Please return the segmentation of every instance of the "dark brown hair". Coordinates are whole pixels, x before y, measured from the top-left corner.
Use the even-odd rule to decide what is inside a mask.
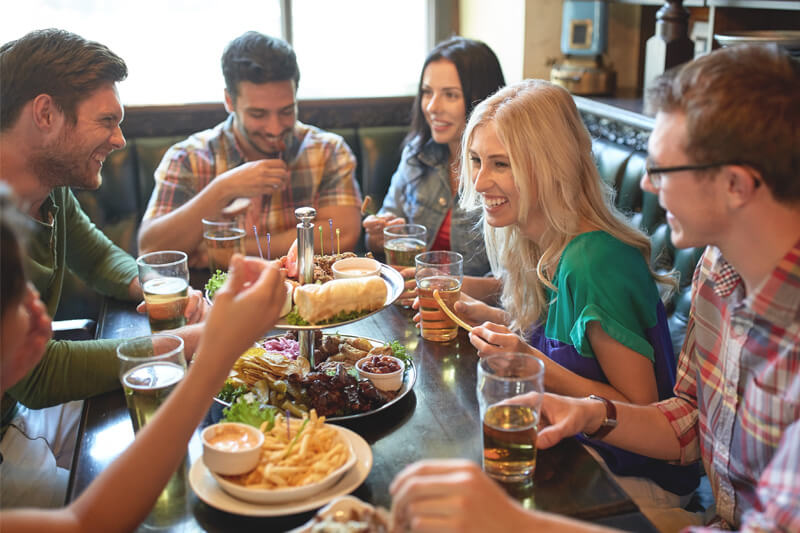
[[[12,306],[17,304],[24,295],[25,281],[21,243],[18,235],[25,233],[24,224],[24,219],[15,206],[13,200],[10,189],[4,182],[0,182],[0,318]]]
[[[269,82],[293,80],[297,89],[300,75],[295,53],[291,46],[283,40],[253,31],[249,31],[227,44],[221,59],[223,74],[227,90],[234,102],[238,94],[239,82],[246,81],[256,84],[260,84]]]
[[[126,79],[128,71],[125,62],[104,45],[83,38],[73,33],[56,29],[46,29],[31,32],[17,40],[6,43],[0,49],[0,131],[10,128],[16,121],[24,105],[42,93],[52,96],[56,104],[73,124],[77,121],[77,105],[99,87],[108,83],[115,83]]]
[[[750,165],[761,173],[762,178],[777,201],[796,204],[800,199],[800,88],[800,63],[776,45],[738,45],[717,50],[683,66],[675,72],[662,76],[648,92],[648,105],[654,111],[685,113],[687,136],[686,154],[697,164],[736,162]]]
[[[480,41],[455,36],[438,44],[428,55],[423,65],[413,106],[410,131],[403,144],[415,143],[415,155],[419,153],[431,137],[431,132],[421,107],[422,89],[422,79],[426,68],[432,62],[444,59],[453,63],[458,73],[465,104],[466,118],[468,118],[474,106],[506,84],[500,64],[495,54],[488,45]]]

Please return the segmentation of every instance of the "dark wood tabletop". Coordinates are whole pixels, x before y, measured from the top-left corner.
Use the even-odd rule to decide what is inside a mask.
[[[374,462],[367,478],[352,494],[367,502],[388,507],[391,503],[387,486],[404,466],[419,459],[457,457],[481,461],[481,435],[476,394],[476,352],[463,331],[450,343],[442,344],[423,340],[412,325],[411,312],[394,306],[389,307],[359,322],[326,331],[357,335],[385,341],[400,340],[414,357],[418,377],[414,389],[393,406],[373,415],[340,423],[362,436],[370,444]],[[508,491],[526,506],[635,531],[655,531],[630,498],[575,439],[567,439],[550,450],[540,451],[533,485],[507,487]],[[73,499],[132,442],[134,435],[122,392],[118,390],[85,401],[75,460],[67,499]],[[313,516],[313,511],[276,518],[257,518],[240,516],[217,510],[198,499],[184,479],[186,498],[164,531],[283,531],[302,524]],[[98,338],[119,338],[149,334],[147,318],[136,313],[132,304],[107,299],[98,324]],[[188,465],[201,456],[197,431],[189,445]],[[208,415],[201,428],[211,420]]]

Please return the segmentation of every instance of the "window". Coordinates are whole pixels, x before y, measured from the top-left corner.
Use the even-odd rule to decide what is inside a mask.
[[[229,40],[249,29],[282,37],[281,0],[228,0],[224,2],[205,0],[139,0],[133,3],[96,0],[28,0],[6,8],[0,22],[1,42],[15,39],[34,29],[50,27],[63,28],[107,45],[125,60],[129,68],[129,78],[120,85],[121,98],[126,105],[155,105],[222,101],[224,86],[220,64],[221,53]],[[427,0],[343,0],[336,2],[321,0],[293,0],[289,12],[294,44],[301,70],[299,97],[303,99],[406,95],[415,93],[420,67],[426,54]]]

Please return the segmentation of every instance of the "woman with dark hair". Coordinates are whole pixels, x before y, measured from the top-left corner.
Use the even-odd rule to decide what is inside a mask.
[[[363,222],[369,250],[380,251],[383,247],[383,227],[406,223],[423,224],[427,229],[427,248],[433,250],[452,250],[464,255],[464,275],[482,276],[490,271],[481,236],[475,229],[478,220],[459,207],[457,202],[458,180],[458,157],[461,138],[468,116],[476,104],[505,85],[502,69],[493,51],[485,43],[461,37],[454,37],[437,45],[426,58],[413,108],[411,129],[405,141],[401,162],[392,178],[389,190],[378,215],[367,217]]]

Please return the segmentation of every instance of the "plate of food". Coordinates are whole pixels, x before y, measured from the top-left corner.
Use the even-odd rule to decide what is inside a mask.
[[[270,503],[253,503],[233,496],[223,489],[200,458],[194,462],[189,473],[189,484],[200,500],[215,508],[238,515],[263,517],[288,515],[312,510],[321,507],[337,497],[345,495],[356,489],[366,478],[371,468],[373,458],[369,444],[355,432],[337,426],[336,431],[351,447],[355,462],[333,485],[311,495],[294,500]]]
[[[355,464],[356,458],[351,444],[339,427],[328,424],[312,410],[307,417],[300,419],[287,417],[279,413],[267,424],[262,424],[264,440],[260,447],[260,455],[255,466],[244,472],[233,475],[221,473],[221,465],[210,460],[216,458],[219,450],[212,448],[207,450],[213,454],[209,458],[204,449],[204,463],[211,472],[215,480],[228,494],[247,502],[272,504],[307,499],[332,486]],[[238,454],[238,449],[226,452],[232,455]]]
[[[287,302],[284,306],[281,317],[275,326],[277,329],[310,330],[340,326],[362,319],[375,313],[394,302],[404,290],[404,279],[397,270],[381,263],[378,275],[341,279],[334,279],[333,264],[340,260],[357,257],[354,253],[348,252],[334,255],[315,255],[314,282],[300,286],[297,282],[297,266],[285,257],[280,260],[287,273]],[[225,282],[226,274],[218,270],[209,280],[205,288],[206,301],[212,305],[215,291]]]
[[[387,343],[372,339],[348,335],[327,334],[317,331],[314,336],[316,367],[312,369],[308,360],[301,356],[296,332],[290,331],[285,334],[264,339],[240,357],[235,363],[221,392],[215,397],[215,401],[225,407],[225,418],[229,421],[242,421],[260,414],[263,406],[272,406],[300,418],[311,409],[331,421],[340,421],[368,416],[387,409],[398,402],[412,390],[416,380],[416,367],[403,346],[397,341]],[[398,359],[405,366],[399,388],[392,390],[379,383],[378,386],[360,375],[356,363],[364,358],[384,356]]]
[[[333,500],[323,508],[307,523],[290,531],[289,533],[312,533],[316,531],[350,531],[357,532],[368,531],[374,533],[388,533],[391,529],[391,515],[387,510],[381,507],[375,507],[350,494]]]

